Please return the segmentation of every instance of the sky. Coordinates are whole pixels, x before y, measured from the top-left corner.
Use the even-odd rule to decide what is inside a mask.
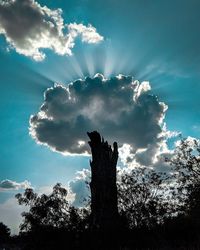
[[[170,153],[170,141],[180,133],[185,137],[189,136],[199,139],[200,131],[200,76],[199,65],[200,59],[199,0],[172,0],[167,1],[157,0],[127,0],[121,1],[115,0],[39,0],[0,0],[0,9],[0,141],[0,220],[12,228],[12,233],[17,233],[22,208],[17,205],[14,195],[31,186],[37,193],[47,192],[58,182],[70,187],[75,194],[75,204],[78,204],[79,192],[86,192],[82,180],[88,177],[89,167],[89,149],[86,131],[97,130],[111,143],[116,140],[120,146],[120,164],[128,165],[132,164],[158,167],[162,165],[160,156]]]

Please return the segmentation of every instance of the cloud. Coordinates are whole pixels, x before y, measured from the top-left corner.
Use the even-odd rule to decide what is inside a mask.
[[[11,233],[14,234],[18,234],[19,232],[19,226],[22,222],[22,218],[21,213],[25,211],[28,211],[28,207],[27,207],[23,205],[18,205],[17,199],[13,198],[9,198],[9,199],[4,202],[5,203],[0,204],[0,221],[1,221],[7,225],[11,230]]]
[[[97,43],[103,40],[103,37],[97,33],[96,29],[91,25],[86,26],[82,24],[64,24],[64,21],[62,17],[62,10],[60,9],[51,10],[46,6],[42,6],[34,0],[0,0],[0,34],[4,35],[10,47],[15,49],[18,53],[32,58],[37,61],[41,61],[46,57],[45,53],[40,50],[49,49],[60,55],[72,55],[72,49],[75,44],[75,39],[79,34],[83,42],[92,43]]]
[[[56,84],[55,86],[47,89],[44,94],[44,100],[38,113],[30,117],[30,135],[39,143],[48,146],[53,150],[65,154],[82,154],[90,152],[87,143],[86,131],[90,131],[97,130],[111,143],[116,140],[120,147],[124,144],[130,145],[133,153],[140,149],[146,149],[157,146],[164,139],[163,130],[163,121],[167,107],[164,103],[159,101],[157,97],[150,92],[150,84],[147,82],[140,83],[133,80],[133,77],[120,75],[106,80],[102,75],[98,74],[93,78],[87,78],[83,80],[78,80],[65,86]]]
[[[0,191],[13,190],[17,190],[22,189],[31,188],[31,184],[30,182],[26,180],[23,182],[17,183],[19,182],[13,181],[6,179],[7,180],[2,180],[0,183]]]
[[[90,43],[98,43],[98,42],[103,40],[103,37],[97,33],[96,28],[95,28],[91,25],[85,26],[82,24],[72,23],[68,25],[68,28],[69,32],[73,38],[78,37],[76,36],[80,35],[83,42]]]
[[[170,163],[165,160],[167,159],[171,159],[172,156],[173,158],[174,153],[174,149],[176,146],[177,141],[180,137],[180,133],[175,131],[171,131],[167,130],[166,125],[164,122],[162,129],[162,132],[158,138],[158,140],[154,143],[148,145],[147,148],[143,148],[133,149],[131,145],[125,144],[120,148],[119,149],[120,163],[123,163],[118,165],[119,166],[126,171],[127,167],[130,169],[133,169],[139,167],[145,167],[151,168],[158,172],[164,172],[171,175],[172,171],[172,169]],[[169,146],[169,141],[172,140],[170,147]]]
[[[77,207],[81,207],[84,206],[85,203],[87,203],[88,198],[90,195],[90,190],[88,184],[86,184],[90,182],[91,171],[87,169],[82,169],[84,170],[78,171],[76,173],[76,177],[71,181],[68,184],[71,195],[72,197],[73,195],[73,200],[72,205]]]

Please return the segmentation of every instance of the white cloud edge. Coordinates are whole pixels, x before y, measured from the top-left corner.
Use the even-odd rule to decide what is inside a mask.
[[[24,13],[27,9],[35,14],[38,19],[37,28],[33,20],[33,27],[29,26],[26,32],[19,37],[13,35],[10,28],[16,24],[12,24],[12,16],[8,18],[9,17],[5,15],[0,16],[0,20],[3,20],[2,25],[0,22],[0,34],[4,35],[8,44],[9,51],[11,49],[15,49],[17,53],[18,53],[31,58],[36,61],[42,61],[45,59],[46,55],[43,49],[48,49],[53,50],[56,54],[64,56],[68,56],[72,55],[72,49],[75,44],[75,39],[79,36],[81,37],[81,41],[86,43],[93,44],[98,43],[104,40],[104,37],[100,35],[97,31],[95,27],[90,24],[86,26],[82,23],[75,23],[64,24],[64,20],[61,15],[62,15],[62,9],[58,9],[52,10],[46,6],[42,6],[37,2],[35,0],[31,1],[27,1],[27,6],[24,6],[22,1],[18,0],[13,1],[9,0],[5,5],[5,2],[0,1],[0,7],[5,9],[13,15],[12,7],[19,6],[17,5],[21,4],[20,13],[16,13],[16,15],[21,16],[27,18]],[[23,26],[18,28],[23,29]],[[31,15],[29,21],[29,23],[31,19]],[[68,33],[65,31],[68,30]],[[19,12],[18,7],[17,10]],[[42,21],[39,19],[40,17]]]

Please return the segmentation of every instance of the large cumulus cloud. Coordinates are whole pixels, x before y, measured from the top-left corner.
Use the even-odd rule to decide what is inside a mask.
[[[60,9],[51,10],[46,6],[42,6],[34,0],[0,0],[0,34],[4,35],[10,47],[15,49],[19,53],[31,57],[38,62],[45,58],[45,53],[40,50],[45,49],[50,49],[60,55],[71,55],[72,53],[71,49],[74,47],[75,39],[79,34],[83,42],[92,43],[96,43],[103,40],[103,37],[97,33],[96,29],[91,25],[86,26],[82,24],[64,24],[64,21],[62,17],[62,10]]]
[[[87,78],[83,80],[78,80],[67,85],[57,85],[46,90],[44,94],[44,102],[41,106],[39,112],[30,118],[30,134],[37,142],[48,146],[53,150],[63,153],[80,154],[88,152],[87,138],[86,133],[88,131],[98,130],[109,142],[117,141],[120,147],[125,144],[130,145],[133,154],[139,149],[147,149],[151,157],[153,148],[158,148],[163,140],[163,120],[167,107],[164,103],[160,102],[156,96],[151,93],[151,88],[149,82],[140,82],[133,80],[133,77],[120,75],[106,80],[102,75],[98,74],[93,78]]]

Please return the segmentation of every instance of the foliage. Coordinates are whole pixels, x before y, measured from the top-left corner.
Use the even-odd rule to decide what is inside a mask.
[[[23,195],[21,194],[17,194],[16,197],[20,205],[24,204],[30,208],[28,212],[23,212],[22,215],[24,217],[24,221],[20,226],[21,231],[26,231],[35,230],[40,227],[65,228],[67,227],[70,230],[74,230],[78,228],[79,230],[83,229],[86,225],[82,222],[87,216],[87,212],[83,209],[79,211],[78,209],[70,206],[67,200],[67,190],[58,183],[53,188],[53,192],[49,195],[43,194],[40,196],[32,191],[34,189],[26,189]]]
[[[196,183],[200,181],[200,143],[198,140],[192,139],[182,139],[176,148],[173,156],[172,159],[168,160],[177,172],[178,173],[179,181],[183,182],[184,183],[190,183],[194,182]]]
[[[143,226],[152,227],[156,225],[164,222],[165,218],[169,217],[172,212],[173,208],[169,201],[169,197],[172,191],[167,184],[169,178],[166,174],[158,173],[150,169],[142,168],[135,168],[129,173],[123,172],[118,183],[118,197],[120,214],[126,217],[130,228],[139,228]]]
[[[10,237],[10,230],[4,223],[0,222],[0,242],[2,242],[6,240]]]
[[[114,232],[100,236],[97,232],[91,230],[90,226],[90,211],[88,208],[80,209],[71,206],[67,200],[68,191],[59,184],[55,185],[51,194],[47,195],[38,195],[31,189],[26,189],[24,194],[17,194],[16,197],[20,205],[24,204],[29,207],[29,211],[22,214],[24,220],[21,226],[21,232],[27,232],[21,235],[21,240],[22,246],[26,241],[26,249],[63,249],[62,244],[66,244],[71,249],[93,249],[94,244],[96,249],[104,249],[101,244],[105,244],[108,249],[179,249],[188,246],[188,249],[199,249],[200,243],[200,166],[200,145],[198,141],[189,139],[181,141],[170,159],[166,159],[171,165],[171,172],[167,174],[157,172],[149,168],[136,168],[129,171],[121,171],[118,175],[119,177],[117,185],[118,189],[118,206],[120,217],[119,223],[120,227]],[[106,244],[110,239],[111,248]]]
[[[169,161],[176,172],[176,177],[178,181],[179,199],[183,204],[183,210],[185,214],[192,217],[200,225],[200,141],[193,139],[182,139],[176,149],[173,157]]]

